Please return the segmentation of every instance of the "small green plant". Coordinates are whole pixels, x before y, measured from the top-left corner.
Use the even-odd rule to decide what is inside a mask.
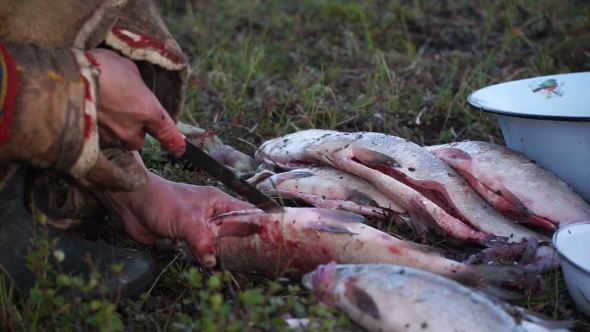
[[[56,239],[47,239],[46,217],[38,213],[34,218],[36,222],[34,227],[41,229],[41,237],[33,236],[32,247],[26,257],[28,264],[28,268],[36,275],[36,285],[25,294],[15,289],[14,285],[8,286],[7,279],[11,278],[5,273],[0,274],[0,303],[2,303],[2,315],[5,329],[13,331],[38,331],[47,329],[65,331],[75,331],[78,327],[86,330],[109,331],[124,331],[124,325],[116,312],[117,302],[108,297],[100,280],[100,275],[90,260],[86,261],[92,268],[88,280],[63,274],[59,265],[65,258],[63,251],[55,250]],[[82,300],[90,294],[96,294],[92,300]],[[57,270],[49,263],[51,259],[57,262]],[[120,267],[113,266],[114,273],[120,272]]]

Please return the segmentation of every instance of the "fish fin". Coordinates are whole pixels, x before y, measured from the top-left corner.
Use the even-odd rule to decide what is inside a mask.
[[[527,272],[523,269],[518,267],[500,266],[472,265],[470,267],[472,268],[476,275],[473,280],[465,280],[465,284],[469,285],[487,294],[506,300],[513,300],[520,299],[524,296],[518,293],[503,289],[500,284],[507,283],[516,283],[521,282],[527,278]]]
[[[388,155],[380,152],[365,148],[351,145],[352,152],[355,159],[359,160],[362,164],[373,167],[376,166],[382,166],[400,168],[401,164],[395,160],[395,159]]]
[[[277,174],[269,170],[263,170],[263,171],[256,173],[246,181],[255,186],[260,183],[269,178]]]
[[[569,329],[571,329],[575,327],[575,321],[560,321],[546,320],[544,321],[540,321],[534,322],[534,324],[545,328],[551,331],[558,332],[569,332]]]
[[[558,269],[560,265],[560,257],[557,253],[555,249],[550,245],[542,245],[537,248],[534,257],[532,261],[527,264],[523,267],[526,271],[533,273],[538,274],[553,270]]]
[[[336,224],[331,222],[317,221],[310,221],[305,228],[323,232],[342,234],[356,235],[358,234],[353,232],[343,225]]]
[[[343,223],[365,223],[365,218],[358,214],[346,211],[339,210],[323,209],[316,209],[320,217],[325,220],[336,220]]]
[[[353,235],[356,234],[348,229],[347,224],[363,223],[366,219],[364,217],[358,214],[342,210],[320,209],[316,209],[318,213],[318,219],[309,221],[307,224],[306,228],[313,229],[319,231],[334,233],[347,234]]]
[[[446,162],[446,161],[450,162],[457,159],[464,160],[470,160],[472,159],[470,154],[460,149],[452,147],[447,146],[443,146],[435,149],[428,149],[433,155],[442,160]]]
[[[376,319],[380,319],[381,315],[380,311],[376,303],[370,295],[356,285],[357,279],[355,278],[349,278],[344,284],[345,290],[344,295],[347,300],[356,307],[362,312]]]
[[[395,216],[396,212],[392,210],[378,207],[361,205],[351,201],[325,198],[314,195],[295,192],[285,192],[277,191],[278,196],[279,195],[283,194],[283,197],[301,200],[317,208],[328,209],[337,209],[351,212],[357,214],[374,217],[381,219],[386,219],[392,216]]]
[[[538,227],[546,229],[550,231],[555,231],[557,227],[556,226],[552,221],[541,216],[540,216],[533,214],[528,214],[526,217],[526,221],[530,224]]]
[[[358,214],[346,211],[340,210],[321,209],[317,208],[318,216],[318,220],[310,220],[307,224],[306,228],[322,232],[357,235],[348,229],[347,224],[352,224],[363,223],[366,218]]]
[[[532,310],[511,304],[491,296],[487,296],[492,302],[501,307],[512,316],[523,323],[525,321],[530,324],[534,324],[545,328],[552,331],[557,331],[574,327],[575,323],[574,321],[567,321],[563,320],[559,321],[555,320],[544,314],[536,312]]]
[[[351,189],[351,193],[347,200],[349,200],[360,205],[378,207],[378,205],[376,201],[366,194],[356,189]]]
[[[516,221],[525,222],[527,218],[531,213],[521,200],[506,187],[498,183],[493,186],[493,188],[483,183],[467,172],[462,170],[458,171],[477,192],[496,209],[506,215],[516,220]]]
[[[494,191],[492,188],[488,187],[487,188],[496,195],[502,198],[506,203],[499,209],[507,211],[505,212],[514,215],[519,215],[526,216],[531,214],[527,207],[522,202],[522,201],[509,190],[503,186],[498,186],[498,189]]]
[[[277,177],[277,183],[280,183],[281,181],[298,179],[316,176],[314,173],[308,171],[300,170],[294,170],[287,172],[278,174]]]
[[[409,227],[410,227],[418,234],[423,234],[427,235],[432,231],[441,235],[445,235],[444,229],[437,223],[433,216],[428,213],[423,207],[423,205],[416,197],[412,197],[409,202],[410,208],[408,212],[411,218],[406,218]]]
[[[469,257],[464,263],[469,264],[474,264],[474,262],[478,262],[480,264],[487,264],[496,262],[501,261],[508,261],[512,262],[516,260],[523,255],[527,248],[527,245],[510,243],[505,244],[487,248]]]
[[[534,258],[539,245],[539,241],[537,237],[529,237],[527,244],[519,260],[519,265],[525,265],[532,262]]]

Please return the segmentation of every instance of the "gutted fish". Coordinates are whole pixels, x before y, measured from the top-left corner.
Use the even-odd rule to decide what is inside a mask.
[[[571,326],[570,322],[546,322],[530,314],[525,310],[500,301],[483,293],[464,286],[454,281],[429,272],[407,267],[384,264],[339,265],[332,263],[326,265],[320,265],[316,270],[305,275],[301,281],[307,289],[314,291],[320,301],[324,304],[334,306],[342,310],[354,321],[370,331],[435,331],[439,332],[474,331],[486,332],[505,331],[517,332],[552,331],[543,325],[553,325],[561,328]]]
[[[529,275],[519,268],[500,266],[469,265],[445,258],[437,249],[396,238],[363,223],[364,219],[361,215],[345,211],[313,208],[285,208],[286,212],[272,214],[257,210],[248,210],[227,213],[207,220],[208,226],[216,238],[218,249],[218,256],[227,268],[241,271],[254,272],[270,276],[276,276],[285,273],[297,278],[323,264],[335,261],[342,263],[387,263],[417,268],[450,278],[467,285],[500,297],[514,297],[514,293],[504,291],[499,286],[505,282],[520,282]],[[173,249],[174,245],[183,246],[182,242],[174,243],[159,241],[158,246],[163,249]]]
[[[393,215],[405,213],[406,211],[384,194],[371,183],[364,179],[349,173],[343,172],[332,167],[319,166],[302,169],[298,169],[283,173],[276,174],[266,171],[266,176],[260,175],[253,177],[251,181],[257,188],[267,195],[286,198],[298,199],[316,207],[345,210],[376,218],[385,219]]]
[[[460,173],[471,185],[476,191],[498,210],[511,218],[520,222],[528,223],[554,232],[556,227],[590,220],[590,207],[573,189],[550,172],[520,153],[504,146],[486,142],[474,141],[467,141],[429,147],[425,148]]]
[[[323,163],[367,179],[410,214],[414,228],[421,233],[431,229],[463,241],[485,244],[495,240],[494,235],[504,238],[511,242],[520,242],[533,236],[545,242],[549,239],[516,223],[498,212],[478,195],[474,190],[462,177],[446,164],[418,145],[396,136],[369,132],[359,133],[343,133],[325,130],[306,130],[287,135],[265,142],[256,157],[264,162],[287,168],[300,167],[305,164]]]

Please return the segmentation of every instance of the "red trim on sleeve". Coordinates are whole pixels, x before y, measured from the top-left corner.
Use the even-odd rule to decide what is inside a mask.
[[[16,104],[19,88],[19,78],[16,65],[5,46],[0,44],[0,65],[1,71],[0,76],[1,80],[0,85],[1,90],[0,95],[0,146],[7,142],[10,138],[11,135],[10,130],[11,123]]]
[[[164,42],[150,38],[146,36],[138,34],[138,38],[135,39],[126,34],[126,30],[120,28],[115,25],[111,30],[114,35],[132,48],[132,52],[138,49],[144,49],[151,48],[157,50],[161,55],[170,60],[176,64],[181,64],[182,60],[181,56],[170,50]]]
[[[84,54],[90,63],[94,66],[98,68],[100,67],[100,65],[99,63],[90,53],[86,52]]]
[[[94,123],[90,114],[85,113],[84,115],[85,119],[85,125],[84,136],[85,140],[88,140],[91,136]],[[85,101],[88,101],[92,102],[91,85],[89,81],[86,78],[82,77],[84,82],[86,91],[85,96]]]

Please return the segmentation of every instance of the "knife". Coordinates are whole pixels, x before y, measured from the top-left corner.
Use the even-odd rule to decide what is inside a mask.
[[[193,164],[244,198],[250,203],[254,205],[258,208],[268,213],[276,213],[285,212],[284,208],[275,201],[265,195],[252,185],[246,181],[240,178],[232,171],[220,163],[211,156],[185,138],[186,146],[185,153],[180,157]]]

